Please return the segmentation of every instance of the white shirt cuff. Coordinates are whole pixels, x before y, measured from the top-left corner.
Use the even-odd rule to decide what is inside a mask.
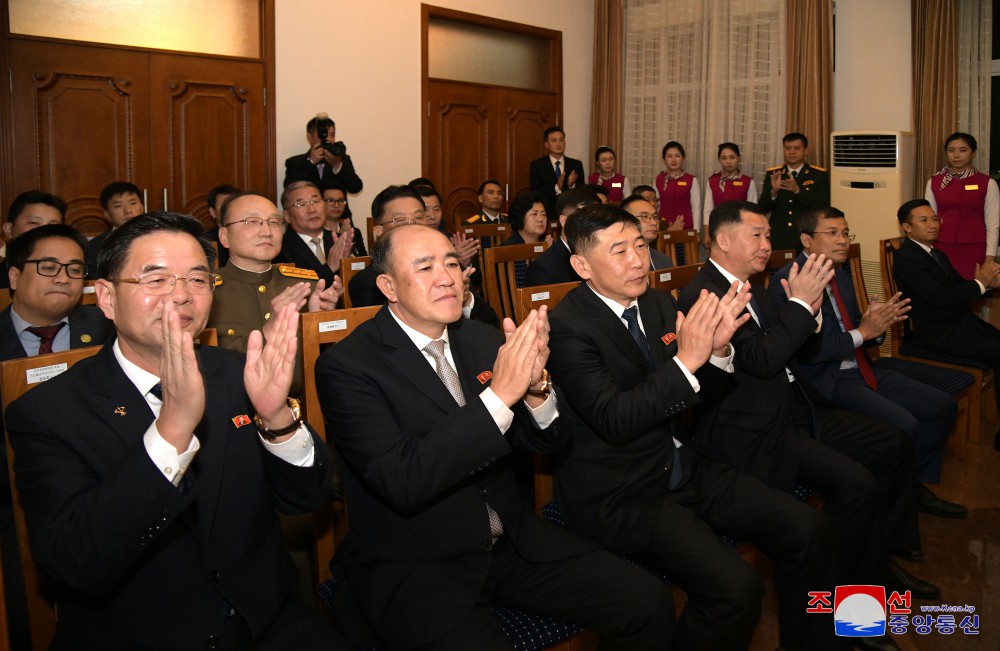
[[[555,392],[553,390],[543,403],[534,408],[526,404],[537,425],[541,429],[547,429],[559,416]]]
[[[710,356],[709,363],[718,368],[728,373],[734,373],[735,370],[733,362],[735,354],[735,348],[730,342],[729,347],[730,354],[724,357]],[[682,368],[686,369],[682,364]]]
[[[301,424],[290,438],[280,443],[271,442],[261,437],[267,451],[286,462],[299,467],[310,467],[314,465],[314,457],[315,453],[313,437],[305,425]]]
[[[492,390],[488,386],[479,396],[484,405],[487,409],[502,434],[506,434],[513,421],[514,414]]]
[[[854,347],[855,349],[859,348],[863,345],[864,341],[862,336],[858,329],[853,329],[848,332],[852,338]]]
[[[178,454],[175,447],[164,439],[159,432],[154,421],[146,431],[143,437],[144,446],[150,458],[167,480],[171,482],[174,486],[178,486],[184,474],[187,470],[196,454],[200,449],[200,443],[197,437],[193,436],[186,451]]]
[[[987,290],[983,283],[977,279],[972,279],[976,282],[980,289],[980,294],[985,294]]]
[[[673,359],[680,369],[685,377],[689,382],[693,389],[696,393],[700,391],[700,384],[696,378],[684,365],[676,356]]]

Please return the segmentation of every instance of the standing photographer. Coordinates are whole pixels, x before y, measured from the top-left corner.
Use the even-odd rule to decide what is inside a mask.
[[[319,113],[307,122],[306,135],[310,148],[307,153],[288,158],[285,162],[286,169],[283,187],[297,181],[309,181],[315,185],[321,187],[335,181],[349,193],[357,193],[362,190],[363,182],[356,172],[350,157],[346,153],[346,147],[343,142],[336,141],[336,126],[326,113]]]

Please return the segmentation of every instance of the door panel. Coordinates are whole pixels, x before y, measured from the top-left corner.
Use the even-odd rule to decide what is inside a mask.
[[[453,232],[463,220],[479,211],[478,187],[491,173],[490,156],[492,143],[496,143],[493,104],[495,94],[489,89],[460,83],[431,81],[429,85],[430,116],[428,120],[428,140],[425,144],[429,162],[428,178],[432,179],[442,196],[443,212]]]
[[[530,190],[529,168],[531,161],[543,155],[543,135],[546,128],[553,126],[560,109],[558,98],[555,94],[503,89],[497,89],[498,108],[501,115],[501,132],[498,141],[503,146],[502,157],[496,162],[498,173],[510,182],[509,201]]]
[[[210,188],[223,183],[260,190],[266,187],[265,111],[263,102],[264,64],[153,54],[151,58],[151,121],[153,134],[162,133],[162,137],[152,139],[151,160],[156,192],[151,198],[151,205],[163,207],[163,189],[167,189],[167,207],[171,210],[193,214],[208,226],[213,226],[206,201]]]
[[[90,235],[108,229],[99,200],[100,189],[113,180],[128,180],[145,189],[150,183],[147,153],[137,142],[137,136],[144,134],[149,122],[148,103],[148,63],[146,54],[116,50],[26,41],[12,38],[10,42],[13,95],[13,190],[15,194],[31,189],[42,189],[59,195],[68,202],[67,222]]]

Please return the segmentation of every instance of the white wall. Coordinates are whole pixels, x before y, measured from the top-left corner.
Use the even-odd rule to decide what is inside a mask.
[[[365,186],[363,192],[350,199],[355,216],[368,217],[372,198],[386,185],[406,182],[421,175],[421,9],[419,0],[279,0],[276,4],[276,101],[278,184],[283,179],[285,157],[306,151],[305,122],[319,111],[327,112],[337,122],[337,137],[345,142]],[[591,155],[588,139],[593,51],[593,2],[588,0],[435,0],[432,5],[563,31],[563,59],[564,127],[567,132],[568,155],[588,161]]]
[[[854,130],[889,130],[912,131],[912,77],[910,0],[836,0],[836,30],[833,131]]]

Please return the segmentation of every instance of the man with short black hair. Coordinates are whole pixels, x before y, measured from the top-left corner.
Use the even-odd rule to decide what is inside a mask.
[[[22,193],[15,197],[8,210],[7,218],[2,227],[3,236],[9,241],[30,230],[46,224],[55,224],[64,222],[67,205],[62,199],[55,195],[38,190],[31,190]],[[5,259],[0,264],[0,289],[9,287],[8,273],[10,266]]]
[[[247,356],[210,346],[195,348],[194,341],[205,325],[212,302],[214,250],[195,217],[173,213],[148,213],[117,228],[100,251],[97,305],[115,323],[116,340],[92,357],[27,392],[7,408],[7,427],[15,453],[15,474],[36,561],[48,577],[60,613],[51,649],[111,648],[331,649],[339,638],[326,621],[297,597],[290,559],[282,546],[276,511],[304,514],[327,504],[331,496],[332,464],[328,448],[301,419],[297,403],[287,399],[296,352],[297,311],[289,304],[274,317],[266,344],[259,332],[250,336]]]
[[[561,233],[559,239],[529,264],[526,275],[526,286],[535,286],[577,281],[581,280],[570,262],[570,249],[565,233],[566,225],[572,214],[584,206],[601,202],[598,195],[587,187],[571,189],[561,193],[556,202]]]
[[[567,433],[569,447],[556,464],[556,496],[568,527],[620,554],[627,554],[665,573],[689,596],[673,640],[673,648],[727,650],[748,649],[761,608],[764,581],[719,535],[750,541],[766,552],[775,563],[775,586],[779,601],[780,647],[797,650],[837,648],[830,620],[805,613],[804,594],[834,584],[832,533],[822,514],[730,466],[702,457],[687,441],[690,433],[681,413],[731,389],[732,361],[739,348],[728,341],[749,316],[739,316],[750,296],[731,287],[721,298],[704,291],[682,318],[670,293],[648,289],[649,251],[636,219],[626,211],[611,205],[588,205],[573,215],[566,228],[574,268],[585,281],[568,293],[553,312],[550,369],[566,392],[560,427]]]
[[[767,169],[759,202],[760,207],[769,214],[772,244],[775,250],[791,249],[802,251],[795,224],[798,218],[809,210],[830,205],[830,190],[829,175],[826,169],[807,163],[808,147],[808,138],[801,133],[793,132],[785,135],[782,140],[783,146],[784,164]]]
[[[549,215],[559,214],[555,199],[564,191],[582,186],[586,180],[586,174],[580,160],[565,156],[565,133],[560,126],[552,126],[543,131],[543,147],[546,154],[530,163],[530,186],[532,191],[541,193],[546,200],[546,210]]]
[[[144,212],[142,192],[135,184],[123,181],[115,181],[104,187],[100,194],[100,201],[104,211],[104,215],[110,224],[109,229],[91,239],[89,243],[89,250],[87,260],[90,278],[96,278],[97,257],[101,246],[113,230],[119,227],[130,219]]]
[[[356,172],[351,158],[347,153],[343,142],[336,141],[336,124],[326,113],[319,113],[306,123],[306,138],[309,145],[309,152],[286,158],[283,188],[297,181],[307,181],[318,187],[335,180],[349,193],[360,193],[363,187],[363,182]]]
[[[504,189],[497,180],[489,179],[479,185],[478,198],[481,206],[480,211],[465,220],[465,224],[495,224],[508,222],[507,215],[502,212],[504,200]]]
[[[654,206],[640,196],[632,195],[621,202],[621,207],[638,220],[643,237],[646,242],[650,258],[650,266],[651,270],[667,269],[673,266],[672,260],[665,254],[658,250],[656,246],[659,236],[659,229],[660,219]]]

